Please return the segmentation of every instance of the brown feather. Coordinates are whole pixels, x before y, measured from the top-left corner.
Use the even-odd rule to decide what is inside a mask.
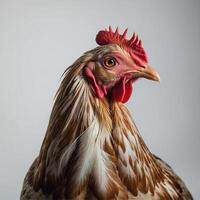
[[[122,103],[113,102],[108,98],[99,99],[94,97],[91,89],[84,74],[84,68],[88,62],[95,59],[109,48],[110,51],[116,50],[120,51],[120,47],[116,45],[98,47],[86,53],[81,57],[71,66],[64,72],[64,77],[58,90],[50,118],[48,128],[38,156],[31,166],[25,178],[20,200],[25,200],[32,199],[45,200],[50,199],[54,200],[63,199],[120,199],[135,199],[142,200],[147,199],[158,200],[162,199],[183,200],[192,200],[192,196],[182,181],[172,170],[168,165],[153,155],[147,147],[139,133],[126,107]],[[96,73],[107,78],[105,73],[100,69],[96,68]]]

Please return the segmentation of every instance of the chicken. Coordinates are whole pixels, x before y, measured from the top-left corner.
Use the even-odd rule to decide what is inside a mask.
[[[99,46],[85,53],[79,58],[65,71],[63,79],[57,93],[46,133],[39,155],[32,164],[24,180],[20,200],[60,200],[69,199],[80,200],[87,199],[91,200],[95,199],[104,200],[115,199],[124,200],[128,199],[137,200],[192,200],[193,198],[183,182],[164,161],[152,154],[144,142],[135,125],[127,109],[124,105],[129,99],[132,93],[132,87],[137,79],[142,78],[159,81],[160,77],[156,70],[149,66],[146,53],[138,36],[134,33],[130,40],[126,39],[127,28],[122,35],[118,33],[118,27],[115,32],[109,26],[109,30],[100,30],[96,37],[96,41]]]

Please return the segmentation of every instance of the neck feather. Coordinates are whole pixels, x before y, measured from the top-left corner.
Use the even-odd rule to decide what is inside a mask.
[[[92,96],[91,90],[80,72],[80,63],[77,68],[70,68],[67,72],[58,91],[55,103],[50,118],[49,123],[39,156],[36,162],[36,169],[33,176],[33,183],[36,188],[54,188],[59,180],[63,181],[67,188],[65,192],[69,194],[68,198],[76,197],[81,194],[86,195],[88,184],[98,198],[103,199],[113,198],[120,190],[121,197],[125,198],[128,194],[124,187],[124,184],[133,194],[137,195],[137,191],[154,193],[154,188],[158,182],[162,182],[165,178],[160,172],[160,168],[156,162],[154,157],[146,146],[130,116],[127,109],[120,103],[110,103],[105,99],[100,100]]]

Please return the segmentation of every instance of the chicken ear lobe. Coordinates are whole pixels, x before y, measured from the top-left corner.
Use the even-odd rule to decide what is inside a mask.
[[[105,95],[104,91],[102,89],[98,84],[96,81],[96,79],[90,66],[86,67],[85,68],[85,74],[87,78],[87,79],[91,85],[91,89],[92,89],[96,97],[100,98],[100,99],[104,97]]]

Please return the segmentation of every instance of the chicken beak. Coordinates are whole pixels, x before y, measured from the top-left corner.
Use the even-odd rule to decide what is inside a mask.
[[[151,66],[147,65],[145,68],[141,68],[137,70],[136,77],[141,77],[151,80],[156,81],[160,81],[160,77],[157,71],[153,68]]]

